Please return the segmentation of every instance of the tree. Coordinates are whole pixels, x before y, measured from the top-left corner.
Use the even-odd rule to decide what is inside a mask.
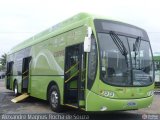
[[[6,64],[7,54],[5,53],[1,56],[0,61],[0,70],[5,70],[6,68]]]

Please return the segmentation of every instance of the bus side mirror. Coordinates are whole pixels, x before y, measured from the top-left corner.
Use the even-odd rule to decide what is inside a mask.
[[[91,38],[85,37],[84,44],[84,52],[90,52],[91,50]]]
[[[87,37],[85,37],[84,44],[84,52],[90,52],[91,50],[91,39],[92,31],[91,27],[88,27],[87,30]]]

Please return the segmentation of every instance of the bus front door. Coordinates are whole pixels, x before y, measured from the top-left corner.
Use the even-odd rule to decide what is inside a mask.
[[[6,80],[6,87],[7,89],[11,89],[12,87],[12,82],[11,82],[13,78],[13,63],[15,62],[12,61],[10,62],[8,62],[7,65]]]
[[[64,104],[75,108],[85,108],[85,76],[86,60],[85,53],[83,51],[83,44],[77,44],[79,45],[74,45],[66,48],[65,53],[65,69],[64,86]]]
[[[30,75],[30,65],[31,57],[25,57],[27,58],[23,58],[22,71],[22,92],[25,93],[27,92],[28,94],[29,81],[30,77],[29,73]]]

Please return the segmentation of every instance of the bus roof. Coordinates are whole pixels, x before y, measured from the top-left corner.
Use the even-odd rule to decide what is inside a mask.
[[[12,48],[8,54],[11,54],[16,52],[22,49],[26,48],[42,41],[50,38],[51,37],[55,36],[69,30],[77,27],[82,24],[87,23],[87,20],[90,19],[96,19],[94,18],[101,19],[106,19],[106,18],[102,17],[87,13],[80,13],[70,18],[55,25],[43,31],[38,34],[35,35],[30,38],[19,44],[13,48]],[[108,19],[107,17],[108,20],[112,20],[113,19]]]

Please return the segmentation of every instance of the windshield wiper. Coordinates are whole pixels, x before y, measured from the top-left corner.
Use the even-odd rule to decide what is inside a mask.
[[[121,53],[124,57],[125,55],[125,58],[127,66],[128,68],[128,60],[127,56],[128,52],[122,41],[115,32],[111,31],[109,32],[111,33],[109,33],[112,39]]]
[[[138,54],[140,47],[141,41],[141,37],[137,37],[135,43],[133,45],[133,51],[135,51],[135,58],[134,56],[135,62],[135,66],[137,69],[136,65],[137,67],[137,57],[136,57]],[[140,65],[139,68],[140,70]]]
[[[134,44],[133,51],[135,51],[135,54],[138,55],[139,50],[141,41],[141,37],[137,37],[135,43]]]

